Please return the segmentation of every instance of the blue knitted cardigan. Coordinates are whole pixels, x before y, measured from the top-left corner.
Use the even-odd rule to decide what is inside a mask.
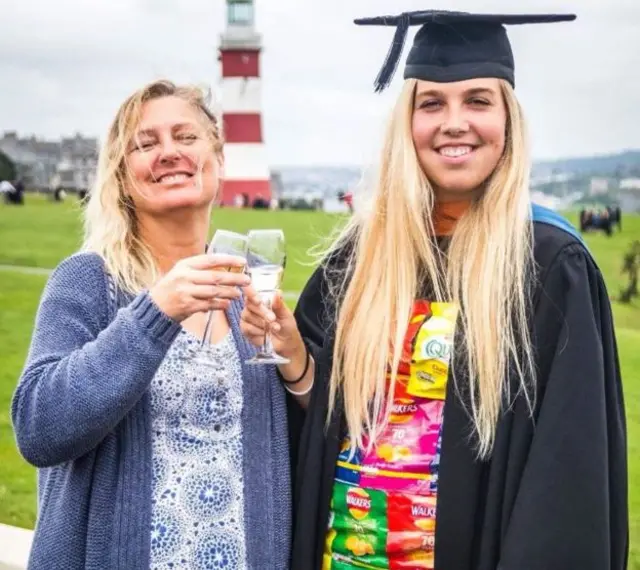
[[[114,289],[100,257],[90,253],[78,253],[63,261],[50,276],[41,299],[27,361],[13,398],[11,412],[18,448],[27,461],[38,467],[38,516],[28,569],[64,570],[95,569],[149,570],[150,554],[152,451],[148,388],[171,343],[181,327],[159,310],[145,291],[134,298]],[[285,394],[272,366],[243,366],[243,468],[246,544],[249,569],[286,569],[290,561],[291,493]],[[255,352],[239,332],[240,302],[234,302],[227,314],[242,363]]]

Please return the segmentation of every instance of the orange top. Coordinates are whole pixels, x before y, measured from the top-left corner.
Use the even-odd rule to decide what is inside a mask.
[[[434,227],[436,235],[441,236],[446,236],[451,235],[459,218],[466,212],[471,202],[470,200],[460,200],[456,201],[444,202],[440,203],[436,202],[434,207],[433,216]]]

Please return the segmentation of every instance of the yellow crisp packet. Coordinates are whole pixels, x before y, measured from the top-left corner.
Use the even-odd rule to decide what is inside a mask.
[[[416,336],[410,369],[410,374],[406,392],[412,396],[444,400],[446,396],[446,388],[458,309],[454,303],[431,303],[432,315],[421,327]]]

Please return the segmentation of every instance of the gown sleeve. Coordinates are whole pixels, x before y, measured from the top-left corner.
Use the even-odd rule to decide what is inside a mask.
[[[328,331],[329,323],[328,305],[329,289],[326,281],[324,267],[318,267],[314,272],[302,292],[294,313],[299,330],[305,342],[314,356],[323,348]]]
[[[329,290],[324,266],[320,266],[314,272],[304,287],[295,309],[294,314],[301,335],[316,363],[316,374],[315,381],[318,385],[322,380],[318,372],[319,354],[327,342],[330,327]],[[287,399],[290,451],[290,459],[293,470],[292,474],[294,482],[296,470],[300,455],[300,437],[307,418],[306,410],[302,408],[291,394],[287,393]],[[317,390],[315,385],[311,395],[311,402]]]
[[[610,304],[601,274],[586,250],[578,243],[562,250],[543,278],[542,292],[535,308],[534,343],[537,352],[538,378],[537,410],[534,434],[522,480],[502,545],[499,570],[625,570],[628,556],[627,458],[624,406],[618,354]]]

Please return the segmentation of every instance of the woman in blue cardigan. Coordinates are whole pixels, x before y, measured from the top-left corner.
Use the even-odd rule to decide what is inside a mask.
[[[220,188],[223,140],[219,121],[208,109],[201,91],[159,80],[137,91],[123,103],[111,125],[100,157],[96,183],[86,209],[84,250],[61,262],[50,278],[41,299],[29,354],[12,402],[12,418],[19,448],[25,459],[38,468],[38,516],[29,568],[34,570],[129,569],[287,568],[289,556],[290,530],[290,479],[285,394],[272,366],[244,366],[254,349],[244,340],[239,330],[240,290],[249,278],[225,269],[243,260],[227,256],[204,255],[212,205]],[[210,309],[214,309],[211,345],[204,348],[212,366],[193,358]]]

